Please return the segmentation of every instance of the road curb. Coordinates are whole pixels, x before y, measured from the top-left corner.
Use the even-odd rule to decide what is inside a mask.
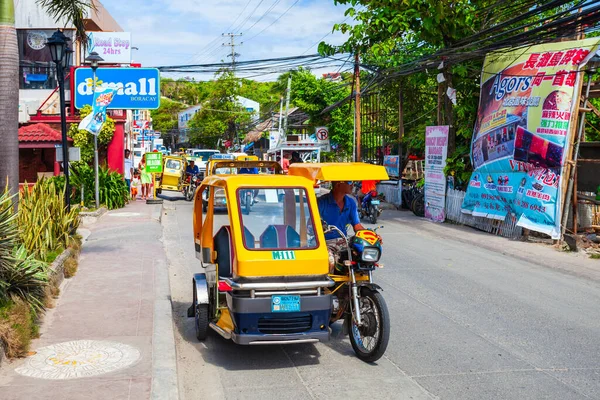
[[[165,260],[155,260],[155,292],[152,357],[152,376],[151,399],[156,400],[179,400],[177,369],[176,351],[171,299],[170,285],[168,273],[168,267],[165,254]],[[162,203],[153,210],[152,217],[160,223],[163,209]]]

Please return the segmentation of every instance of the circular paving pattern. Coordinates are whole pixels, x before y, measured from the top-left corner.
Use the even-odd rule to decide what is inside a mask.
[[[140,352],[134,347],[116,342],[87,340],[80,340],[60,343],[38,349],[36,354],[28,359],[26,363],[14,371],[25,376],[43,379],[56,380],[83,378],[104,374],[128,367],[140,359]]]

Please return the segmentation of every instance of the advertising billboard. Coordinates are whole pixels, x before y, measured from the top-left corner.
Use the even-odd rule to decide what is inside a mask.
[[[485,59],[482,73],[480,101],[471,147],[471,159],[474,170],[470,180],[462,207],[463,212],[482,217],[503,220],[508,216],[514,216],[519,226],[547,234],[554,238],[560,238],[561,176],[572,137],[577,116],[573,114],[579,97],[579,84],[583,74],[582,66],[594,55],[598,47],[599,38],[583,40],[543,44],[515,50],[504,50],[488,54]]]
[[[96,52],[104,60],[99,63],[108,64],[129,64],[131,61],[131,33],[127,32],[88,32],[88,45],[85,52],[81,54],[84,60],[92,52]]]
[[[96,84],[100,87],[107,87],[117,89],[116,95],[107,109],[157,109],[160,105],[160,74],[158,70],[154,68],[98,68],[96,72]],[[79,109],[86,105],[91,105],[93,100],[92,77],[92,72],[91,68],[77,68],[75,71],[74,83],[75,95],[75,107]]]

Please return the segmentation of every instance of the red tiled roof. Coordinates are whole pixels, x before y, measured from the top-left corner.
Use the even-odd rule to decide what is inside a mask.
[[[52,128],[48,125],[43,123],[36,123],[38,124],[29,125],[19,128],[18,134],[18,138],[19,142],[56,142],[60,143],[62,139],[61,136],[61,132],[58,131]],[[68,137],[68,141],[72,141],[72,139]]]

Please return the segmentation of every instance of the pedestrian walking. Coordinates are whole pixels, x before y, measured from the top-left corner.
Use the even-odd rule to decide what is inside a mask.
[[[124,162],[124,178],[130,192],[131,192],[131,181],[133,174],[133,162],[130,158],[131,153],[129,149],[125,149],[124,154],[125,157]]]
[[[146,172],[146,165],[145,154],[141,162],[140,161],[139,167],[141,175],[141,181],[142,189],[141,187],[142,196],[142,200],[147,200],[149,195],[150,187],[151,181],[152,183],[152,178],[150,173]]]

